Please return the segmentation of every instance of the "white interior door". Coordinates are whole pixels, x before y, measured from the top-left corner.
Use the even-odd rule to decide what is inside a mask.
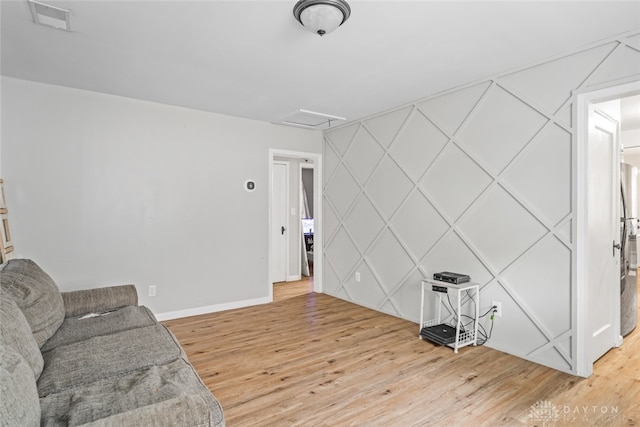
[[[615,245],[619,244],[619,210],[620,180],[619,176],[620,148],[616,122],[601,114],[592,106],[589,111],[589,125],[587,154],[588,184],[587,209],[588,239],[587,261],[588,275],[587,308],[588,328],[587,349],[590,360],[594,362],[613,347],[620,345],[619,300],[620,275],[619,252]]]
[[[271,236],[271,275],[273,283],[286,281],[288,256],[287,249],[288,224],[287,221],[288,217],[287,213],[288,209],[288,163],[274,161],[272,167],[272,213]]]

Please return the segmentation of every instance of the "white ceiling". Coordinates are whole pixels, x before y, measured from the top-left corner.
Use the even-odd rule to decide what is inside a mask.
[[[41,1],[71,10],[72,33],[33,24],[27,0],[5,0],[1,2],[1,75],[272,122],[302,108],[355,120],[463,84],[569,52],[582,46],[640,27],[640,1],[588,1],[350,1],[352,16],[341,28],[322,38],[303,29],[291,14],[295,1]]]

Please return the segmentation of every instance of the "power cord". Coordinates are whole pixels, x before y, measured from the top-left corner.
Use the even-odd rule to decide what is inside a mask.
[[[491,337],[494,325],[494,318],[497,311],[497,306],[494,305],[484,313],[478,316],[478,338],[476,346],[483,346]],[[470,325],[474,328],[475,320],[473,317],[461,313],[460,317],[461,319],[466,318],[470,320],[469,322],[465,323],[461,321],[460,327],[462,332],[465,332]],[[451,301],[448,292],[447,294],[447,299],[450,310],[453,316],[453,321],[457,324],[459,314],[458,314]],[[491,313],[490,319],[491,323],[488,334],[485,328],[480,322],[480,320],[490,314]],[[476,310],[476,303],[475,298],[471,296],[469,290],[466,291],[467,297],[474,303],[473,309]]]

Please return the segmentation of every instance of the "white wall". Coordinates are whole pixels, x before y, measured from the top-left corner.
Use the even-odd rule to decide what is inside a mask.
[[[635,148],[640,147],[640,129],[632,129],[621,132],[621,140],[623,147],[628,148]]]
[[[637,167],[640,171],[640,129],[630,129],[621,132],[621,141],[624,148],[623,153],[623,161]],[[640,174],[638,174],[636,187],[640,192]],[[636,200],[638,200],[637,196]]]
[[[571,313],[572,265],[576,244],[574,239],[575,215],[572,194],[576,148],[573,109],[574,92],[640,78],[640,31],[542,63],[465,86],[324,133],[324,198],[325,250],[324,289],[328,294],[418,322],[420,306],[420,281],[444,270],[469,274],[481,287],[481,312],[488,311],[493,299],[502,303],[503,317],[496,320],[489,346],[566,372],[576,372],[576,360],[572,350],[576,332]],[[361,282],[355,282],[355,273],[360,272]]]
[[[32,258],[54,277],[63,291],[110,284],[136,283],[142,302],[157,313],[172,313],[192,309],[206,310],[267,301],[269,293],[267,257],[268,217],[268,168],[270,148],[291,149],[317,153],[321,151],[321,133],[147,102],[3,77],[1,81],[2,99],[2,170],[11,218],[12,234],[17,256]],[[256,191],[249,193],[243,189],[246,179],[256,180]],[[147,285],[157,285],[157,297],[147,297]]]
[[[306,193],[309,212],[308,213],[311,218],[315,217],[314,216],[314,185],[313,178],[314,172],[313,167],[306,167],[301,169],[302,179],[303,186]]]

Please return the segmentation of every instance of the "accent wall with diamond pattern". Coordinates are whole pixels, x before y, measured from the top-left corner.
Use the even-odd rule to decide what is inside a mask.
[[[574,255],[572,195],[572,167],[574,156],[573,92],[612,83],[640,79],[640,30],[547,62],[470,85],[325,132],[324,142],[324,292],[387,313],[418,322],[420,309],[420,282],[435,272],[446,270],[466,273],[481,285],[481,312],[489,309],[492,300],[502,301],[503,317],[496,320],[489,346],[566,372],[576,371],[571,342],[574,332],[571,309],[572,259]],[[360,282],[355,282],[355,272],[360,272]]]

